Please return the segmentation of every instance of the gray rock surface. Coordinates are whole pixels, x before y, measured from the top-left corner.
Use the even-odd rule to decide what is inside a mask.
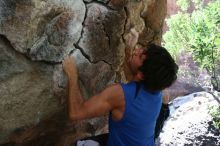
[[[70,55],[76,59],[79,70],[80,84],[84,96],[88,98],[101,90],[108,84],[122,80],[126,80],[124,67],[125,55],[125,42],[131,26],[141,33],[139,43],[145,45],[149,42],[153,42],[160,43],[162,31],[162,26],[165,15],[166,6],[163,0],[145,0],[141,1],[137,0],[132,1],[122,0],[62,0],[0,0],[0,101],[0,144],[11,140],[14,143],[21,143],[28,139],[29,141],[34,140],[39,138],[43,138],[42,132],[46,139],[52,137],[58,141],[57,135],[65,135],[63,132],[70,130],[72,134],[72,141],[77,138],[90,134],[101,133],[105,130],[106,118],[96,119],[83,122],[84,126],[81,124],[75,124],[73,129],[69,124],[65,125],[67,119],[63,118],[65,114],[66,100],[66,94],[67,80],[62,68],[61,62],[66,55]],[[45,124],[45,119],[52,120],[50,124]],[[64,143],[68,140],[64,138],[58,142]],[[52,134],[50,130],[53,126],[55,130]],[[55,128],[57,123],[63,126]],[[15,137],[9,140],[15,132]],[[45,140],[39,142],[40,146]]]
[[[89,60],[92,62],[104,61],[110,63],[108,64],[113,64],[113,67],[117,65],[121,60],[120,55],[122,53],[121,51],[124,47],[123,43],[122,36],[124,32],[124,28],[126,16],[126,14],[124,10],[117,11],[109,10],[107,7],[94,3],[87,5],[87,16],[84,23],[84,26],[82,38],[80,39],[79,46],[81,48],[83,48],[83,52],[87,55]]]
[[[31,124],[37,124],[44,117],[54,113],[60,108],[59,104],[59,100],[53,96],[53,91],[52,87],[53,83],[53,79],[51,75],[53,74],[53,66],[49,64],[34,62],[30,61],[26,56],[17,53],[6,39],[0,37],[0,100],[0,141],[5,138],[10,133],[15,129]]]

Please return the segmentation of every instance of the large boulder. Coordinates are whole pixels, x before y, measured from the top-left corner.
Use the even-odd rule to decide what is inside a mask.
[[[90,135],[98,134],[106,131],[106,117],[99,118],[72,124],[69,124],[66,115],[66,94],[67,80],[62,68],[61,62],[66,55],[72,56],[76,59],[79,70],[80,85],[84,96],[88,98],[103,89],[106,85],[126,79],[124,68],[125,55],[125,43],[131,27],[135,27],[135,29],[141,33],[139,43],[144,46],[149,42],[161,43],[162,26],[166,12],[166,1],[162,0],[146,0],[140,1],[136,0],[132,1],[122,0],[62,0],[1,0],[0,3],[0,107],[0,143],[7,142],[24,145],[30,145],[39,141],[38,145],[46,145],[47,138],[54,142],[51,145],[59,144],[68,145],[78,138]]]
[[[188,52],[183,50],[177,59],[177,63],[179,67],[178,77],[177,80],[169,89],[171,97],[172,97],[171,100],[178,96],[182,96],[193,93],[193,92],[197,92],[207,90],[205,91],[210,91],[212,87],[211,82],[211,77],[207,72],[205,69],[201,69],[197,63],[193,60],[192,55]]]
[[[18,128],[31,124],[36,124],[46,116],[57,112],[61,107],[59,104],[59,99],[53,96],[53,87],[52,89],[53,81],[52,77],[53,73],[53,66],[49,64],[37,62],[33,62],[28,59],[23,55],[16,52],[12,47],[9,42],[1,37],[0,40],[0,96],[0,124],[0,139],[2,140],[6,138],[12,131]]]

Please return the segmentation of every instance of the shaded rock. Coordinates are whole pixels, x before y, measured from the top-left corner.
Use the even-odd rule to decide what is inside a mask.
[[[129,1],[125,0],[109,0],[108,5],[114,9],[119,9],[124,8],[124,7],[127,3]]]
[[[17,53],[11,46],[7,40],[2,37],[0,39],[0,87],[0,130],[0,140],[5,139],[7,135],[15,129],[26,125],[38,123],[44,116],[54,113],[60,108],[59,104],[59,100],[53,96],[53,92],[52,88],[53,80],[51,76],[53,73],[53,66],[48,64],[33,62],[29,60],[23,55]]]
[[[181,96],[193,93],[194,92],[204,91],[205,90],[210,91],[210,90],[212,87],[211,82],[211,78],[209,74],[204,69],[200,69],[193,59],[191,54],[186,52],[187,51],[182,51],[177,60],[177,64],[179,65],[179,69],[177,81],[172,85],[169,89],[172,99],[178,96]]]

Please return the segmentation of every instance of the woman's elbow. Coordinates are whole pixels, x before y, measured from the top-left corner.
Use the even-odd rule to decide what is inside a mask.
[[[79,120],[78,116],[75,114],[73,114],[69,113],[69,120],[72,122]]]
[[[69,119],[72,123],[73,122],[80,120],[83,120],[84,119],[82,115],[76,113],[72,114],[74,113],[69,113]]]

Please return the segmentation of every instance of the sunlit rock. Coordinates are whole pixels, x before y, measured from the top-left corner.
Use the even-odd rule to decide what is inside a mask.
[[[132,1],[122,0],[19,0],[0,0],[0,7],[0,89],[0,144],[4,142],[9,142],[30,145],[44,145],[50,138],[53,145],[58,144],[68,145],[72,144],[77,139],[83,137],[101,133],[107,130],[107,121],[106,117],[83,121],[79,123],[70,124],[66,115],[67,79],[61,64],[64,57],[68,55],[75,58],[79,69],[80,87],[83,95],[87,98],[99,92],[108,85],[112,83],[126,80],[124,68],[125,64],[125,43],[130,30],[133,27],[140,32],[139,44],[144,46],[150,42],[155,42],[160,45],[162,30],[162,26],[165,15],[166,6],[165,1],[145,0],[143,1],[137,0]]]
[[[166,122],[164,127],[160,135],[158,142],[161,146],[182,145],[220,145],[220,130],[213,127],[212,118],[208,112],[211,106],[219,106],[219,104],[212,95],[206,92],[199,92],[185,96],[179,97],[173,100],[170,105],[171,114]]]

